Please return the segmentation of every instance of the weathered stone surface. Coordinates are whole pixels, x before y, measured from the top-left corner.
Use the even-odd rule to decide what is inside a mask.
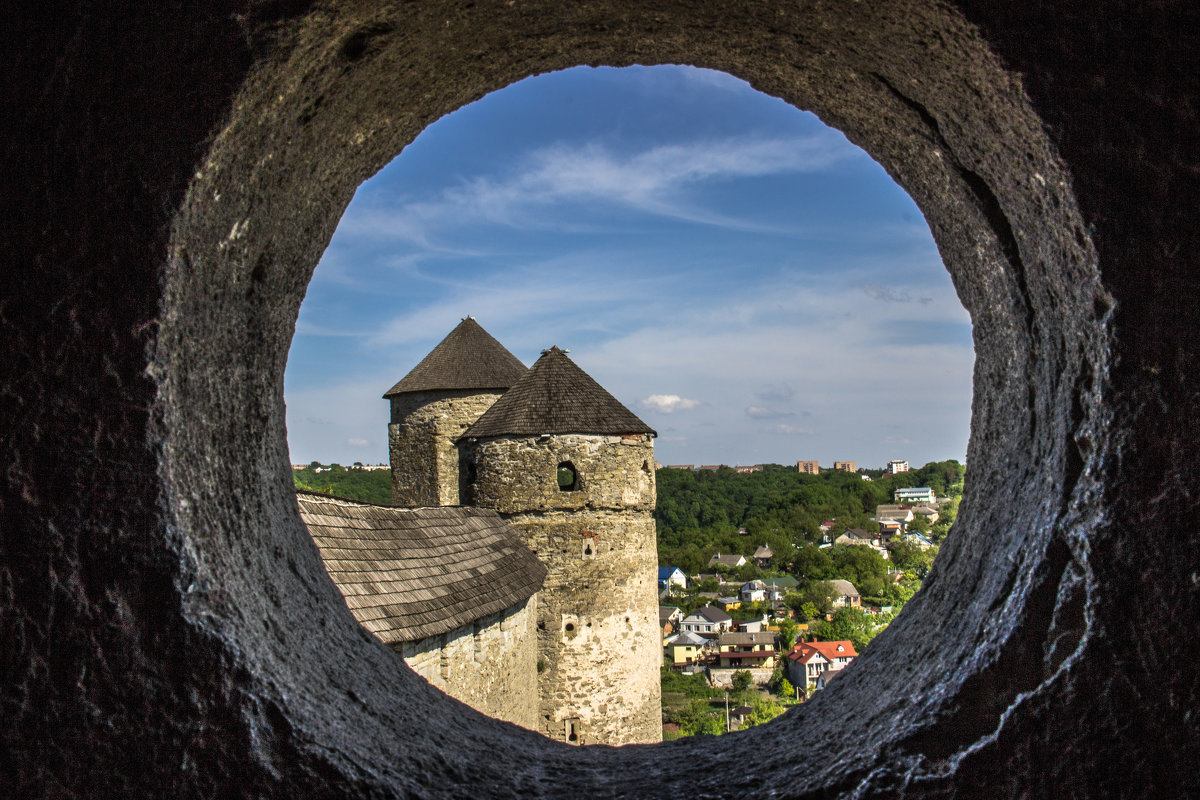
[[[540,730],[547,736],[576,743],[645,743],[661,741],[660,663],[661,646],[656,585],[657,555],[653,509],[655,504],[653,439],[647,434],[618,436],[568,434],[549,436],[508,436],[462,443],[476,473],[472,494],[477,504],[501,512],[548,569],[538,607],[540,677]],[[571,463],[577,476],[573,490],[560,489],[556,473],[560,464]]]
[[[6,18],[5,276],[0,311],[0,446],[5,468],[0,507],[0,782],[13,796],[536,797],[737,797],[770,787],[778,796],[949,797],[1200,795],[1200,681],[1194,654],[1200,607],[1195,489],[1200,483],[1200,358],[1194,314],[1200,248],[1195,4],[916,2],[484,3],[206,3],[150,8],[25,3]],[[836,125],[886,167],[921,206],[975,326],[977,357],[968,498],[932,581],[888,633],[811,704],[732,739],[621,748],[571,748],[469,712],[434,690],[358,627],[323,572],[292,500],[281,399],[287,349],[308,278],[354,190],[440,115],[525,76],[570,65],[690,63],[725,70]],[[699,774],[662,768],[685,760],[709,765]]]
[[[388,433],[394,504],[411,507],[452,506],[463,504],[460,482],[467,476],[460,474],[460,456],[455,440],[501,395],[496,392],[462,390],[452,391],[413,392],[391,397],[391,420]]]
[[[477,469],[472,495],[477,505],[494,509],[502,514],[528,511],[607,510],[652,511],[656,500],[653,441],[649,435],[609,436],[569,434],[551,437],[504,437],[464,443],[465,456]],[[576,489],[561,492],[556,479],[557,468],[564,463],[573,464],[578,477]]]
[[[487,715],[535,730],[539,728],[538,707],[537,637],[535,621],[536,594],[524,604],[441,635],[410,643],[399,643],[393,647],[415,672],[437,688]]]

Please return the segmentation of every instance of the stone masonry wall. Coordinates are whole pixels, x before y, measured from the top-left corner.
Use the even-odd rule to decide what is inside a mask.
[[[408,393],[391,398],[391,420],[389,426],[389,448],[392,470],[393,502],[397,505],[410,507],[454,506],[461,505],[459,455],[455,440],[499,398],[500,393],[465,389],[461,391],[437,391]]]
[[[653,446],[650,437],[590,436],[573,435],[550,437],[510,437],[477,442],[472,452],[476,468],[475,495],[477,504],[498,509],[549,569],[537,606],[541,701],[539,730],[551,738],[579,743],[620,744],[661,740],[660,678],[661,650],[657,615],[655,526],[651,514],[655,498],[653,469]],[[561,461],[571,461],[579,475],[576,491],[560,491],[555,473]]]
[[[537,677],[537,643],[534,624],[537,594],[524,603],[439,636],[393,646],[412,669],[436,687],[485,714],[533,729],[539,729]]]
[[[649,435],[607,436],[569,434],[550,437],[505,437],[475,442],[468,456],[476,461],[477,475],[473,488],[474,504],[506,513],[533,511],[599,509],[652,511],[656,500],[653,443]],[[560,491],[557,482],[557,466],[564,462],[573,463],[579,476],[575,491]]]

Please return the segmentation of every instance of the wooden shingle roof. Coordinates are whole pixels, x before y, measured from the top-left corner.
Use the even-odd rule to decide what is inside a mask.
[[[648,434],[656,436],[656,432],[624,406],[573,362],[558,347],[552,347],[494,404],[460,438],[479,438],[508,435],[575,434]]]
[[[384,398],[411,392],[435,390],[492,389],[503,390],[513,385],[527,370],[523,363],[487,332],[471,317],[467,317],[446,336],[417,366],[385,393]]]
[[[547,569],[493,510],[461,507],[406,509],[379,506],[304,492],[296,495],[301,515],[319,549],[326,568],[359,623],[385,643],[414,641],[440,634],[524,602],[541,588]]]

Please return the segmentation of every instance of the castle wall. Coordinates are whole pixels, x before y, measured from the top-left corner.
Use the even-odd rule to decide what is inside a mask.
[[[487,715],[537,730],[539,726],[538,718],[537,643],[535,624],[537,594],[522,604],[440,635],[409,643],[392,645],[412,669],[436,687]]]
[[[461,505],[459,455],[454,441],[499,398],[500,393],[477,390],[415,392],[391,397],[391,418],[389,426],[389,450],[392,469],[393,504],[410,507],[453,506]]]
[[[652,512],[656,501],[653,443],[649,435],[609,436],[568,434],[549,437],[504,437],[476,442],[468,455],[475,460],[477,473],[473,488],[475,505],[491,508],[503,514],[531,511],[574,511],[587,509]],[[564,462],[574,463],[578,473],[578,487],[573,491],[560,491],[557,481],[557,466]]]
[[[552,738],[576,742],[618,744],[661,740],[660,666],[662,660],[656,585],[657,557],[653,511],[655,496],[652,438],[646,437],[563,435],[550,437],[504,437],[476,442],[469,452],[476,465],[474,492],[477,504],[498,509],[549,570],[538,599],[538,656],[544,665],[539,677],[539,730]],[[556,476],[560,462],[571,462],[579,478],[575,491],[560,491]]]

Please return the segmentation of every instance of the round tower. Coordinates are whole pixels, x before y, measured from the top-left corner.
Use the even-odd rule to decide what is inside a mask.
[[[545,735],[567,742],[620,744],[661,740],[660,666],[661,656],[656,575],[654,432],[555,347],[549,350],[460,439],[474,504],[494,509],[504,516],[548,569],[538,603],[540,726]]]
[[[389,441],[393,503],[398,506],[417,507],[461,505],[461,482],[463,478],[455,441],[515,382],[526,372],[526,367],[473,319],[468,316],[411,371],[383,396],[391,402]]]

